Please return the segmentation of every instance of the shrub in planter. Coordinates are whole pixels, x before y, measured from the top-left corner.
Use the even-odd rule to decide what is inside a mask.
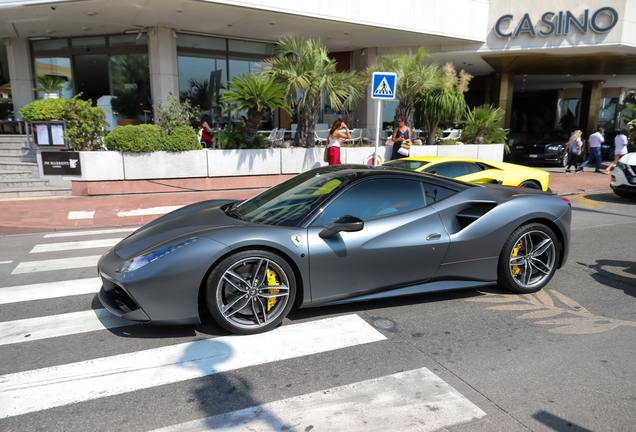
[[[200,150],[202,147],[198,139],[196,131],[191,126],[176,126],[171,129],[169,134],[163,136],[163,143],[162,150],[170,152],[178,152],[190,150]]]
[[[59,120],[63,119],[63,114],[66,104],[66,100],[62,99],[45,99],[41,100],[37,100],[26,105],[19,109],[20,115],[23,121],[29,122],[37,120]]]
[[[70,148],[76,150],[95,150],[101,147],[99,139],[105,132],[105,128],[110,125],[105,119],[106,115],[103,109],[99,107],[93,106],[91,100],[84,100],[80,99],[76,96],[71,99],[65,100],[64,109],[62,113],[62,119],[66,121],[66,133],[65,137]]]
[[[135,125],[117,126],[105,137],[104,143],[108,150],[117,151],[128,153],[141,153],[162,150],[164,138],[161,128],[155,125],[143,124],[141,125]]]

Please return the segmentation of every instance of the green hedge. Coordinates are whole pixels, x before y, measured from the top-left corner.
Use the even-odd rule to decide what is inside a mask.
[[[163,150],[163,133],[160,127],[155,125],[141,124],[143,125],[134,125],[118,126],[108,133],[104,139],[104,143],[108,150],[118,151],[126,153],[142,153]]]
[[[136,125],[118,126],[105,136],[104,143],[108,150],[118,151],[126,153],[142,153],[158,151],[178,152],[190,150],[199,150],[203,148],[198,141],[197,133],[192,127],[186,126],[181,126],[173,128],[170,134],[167,136],[159,126],[146,124]]]
[[[62,119],[64,110],[66,106],[66,99],[56,98],[58,99],[49,99],[37,100],[24,106],[20,109],[20,113],[22,120],[28,122],[36,120],[47,120]]]

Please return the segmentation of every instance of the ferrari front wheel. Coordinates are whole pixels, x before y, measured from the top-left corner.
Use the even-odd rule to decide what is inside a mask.
[[[556,271],[557,259],[557,238],[550,228],[540,223],[532,223],[523,226],[514,231],[505,243],[500,255],[498,272],[499,284],[517,293],[528,293],[535,292],[543,288],[551,279]]]
[[[271,252],[259,250],[251,250],[237,253],[225,258],[211,273],[207,282],[207,301],[210,312],[217,323],[228,331],[238,334],[255,334],[267,331],[280,324],[290,310],[294,302],[296,291],[296,283],[293,271],[284,259]]]

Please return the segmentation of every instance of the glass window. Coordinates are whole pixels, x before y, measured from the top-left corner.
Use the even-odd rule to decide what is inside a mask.
[[[244,219],[252,222],[270,225],[287,226],[296,226],[303,221],[306,216],[315,209],[339,188],[347,184],[354,176],[353,174],[344,174],[340,172],[332,173],[324,171],[320,173],[310,172],[299,175],[278,185],[240,204],[236,209],[236,213],[240,214]]]
[[[358,184],[346,191],[325,209],[323,224],[328,225],[343,215],[350,215],[365,220],[397,214],[423,207],[425,203],[421,182],[399,179],[384,178],[369,180]]]
[[[77,38],[71,39],[72,48],[82,48],[103,47],[106,45],[105,41],[105,37],[93,37]]]
[[[427,205],[437,202],[443,199],[456,193],[456,191],[437,185],[432,184],[428,183],[423,183]]]
[[[602,98],[601,103],[599,115],[599,122],[598,126],[603,128],[608,131],[614,130],[616,129],[615,118],[618,102],[618,98]]]
[[[123,92],[137,91],[150,97],[149,57],[145,54],[130,54],[126,55],[118,55],[110,56],[110,69],[111,83],[113,94],[116,96]]]
[[[480,171],[479,167],[478,167],[473,164],[462,162],[448,162],[434,165],[425,169],[424,172],[440,175],[445,177],[454,178],[465,175]]]
[[[203,113],[209,114],[215,126],[225,122],[223,118],[222,109],[218,100],[226,84],[227,70],[227,62],[225,58],[201,57],[178,55],[179,81],[179,86],[181,99],[190,101],[191,104],[196,107]]]
[[[200,49],[215,50],[226,51],[226,39],[220,38],[211,37],[179,33],[176,43],[178,48],[179,47]]]
[[[560,121],[560,128],[568,131],[576,129],[578,126],[579,111],[580,103],[580,99],[564,99],[562,109],[562,115]]]
[[[415,170],[426,165],[430,163],[430,161],[408,160],[402,159],[398,159],[383,164],[383,166],[388,166],[406,169]]]
[[[113,47],[118,46],[126,46],[147,45],[148,41],[147,37],[143,37],[137,38],[137,34],[117,35],[109,36],[109,46]]]
[[[229,47],[229,51],[246,53],[261,54],[267,56],[271,56],[273,53],[273,44],[268,43],[256,42],[252,41],[236,40],[231,39],[228,41]]]
[[[32,42],[33,51],[35,52],[39,51],[54,50],[68,49],[68,39],[51,39],[49,40],[41,40]]]
[[[70,99],[73,95],[73,90],[71,68],[71,62],[69,57],[52,57],[48,58],[35,58],[35,75],[62,76],[66,82],[61,91],[57,92],[59,94],[65,99]],[[37,92],[38,99],[42,99],[45,94],[41,92]],[[39,87],[36,81],[34,81],[34,88]]]

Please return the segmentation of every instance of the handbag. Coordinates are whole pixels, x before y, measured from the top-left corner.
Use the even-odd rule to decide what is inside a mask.
[[[323,161],[328,163],[329,161],[328,152],[329,146],[327,145],[325,145],[325,148],[323,157]]]

